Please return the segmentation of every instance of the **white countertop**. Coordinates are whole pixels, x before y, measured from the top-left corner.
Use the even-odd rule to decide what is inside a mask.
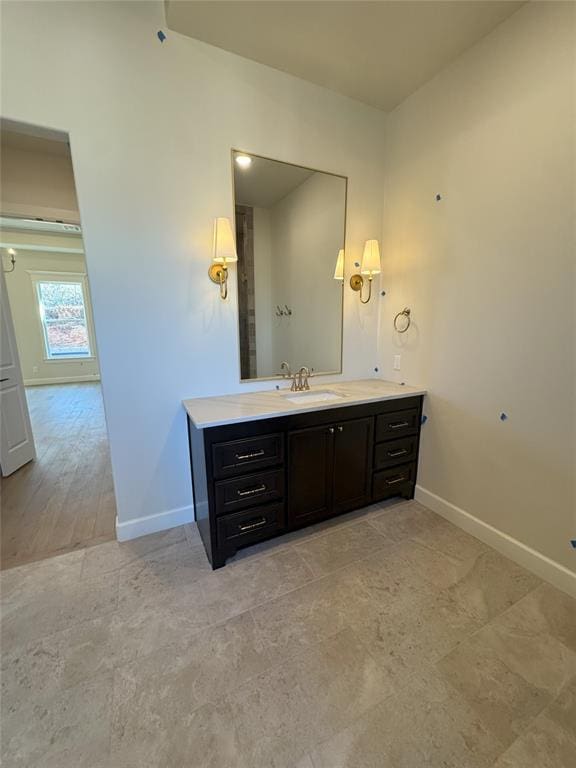
[[[184,408],[197,428],[205,428],[329,409],[427,394],[424,389],[395,383],[378,379],[367,379],[345,382],[320,384],[312,383],[310,391],[334,392],[342,396],[337,399],[317,402],[290,402],[284,395],[292,396],[287,382],[283,382],[282,389],[242,393],[220,396],[194,398],[183,401]]]

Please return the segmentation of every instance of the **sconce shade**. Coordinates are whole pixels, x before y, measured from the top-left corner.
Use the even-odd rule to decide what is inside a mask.
[[[219,217],[214,220],[214,234],[213,261],[216,263],[237,262],[237,254],[231,224],[229,219],[225,217]]]
[[[381,273],[381,267],[379,245],[378,240],[374,239],[366,241],[363,254],[361,269],[361,273],[370,276]]]
[[[338,255],[334,275],[334,280],[344,280],[344,249],[340,249]]]

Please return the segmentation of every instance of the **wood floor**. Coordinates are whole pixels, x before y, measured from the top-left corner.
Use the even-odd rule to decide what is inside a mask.
[[[5,569],[114,539],[116,510],[107,437],[100,386],[97,382],[33,387],[26,390],[38,458],[8,477],[1,480],[1,568]]]

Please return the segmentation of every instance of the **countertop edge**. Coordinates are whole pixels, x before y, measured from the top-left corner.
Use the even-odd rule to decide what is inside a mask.
[[[189,398],[182,401],[184,409],[196,428],[204,429],[248,422],[258,421],[333,409],[344,407],[351,407],[371,403],[426,395],[427,391],[421,388],[407,387],[407,391],[390,394],[382,394],[356,398],[352,398],[352,402],[332,401],[311,403],[307,405],[291,407],[288,411],[283,410],[238,416],[233,416],[212,420],[197,420],[190,411],[187,404],[197,399],[208,399],[206,398]],[[264,391],[273,393],[274,389]],[[237,397],[238,393],[229,397]],[[249,395],[258,393],[245,393]],[[214,397],[227,397],[223,395]]]

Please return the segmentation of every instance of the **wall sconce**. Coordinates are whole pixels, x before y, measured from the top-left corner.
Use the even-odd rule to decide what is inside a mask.
[[[344,249],[340,249],[338,255],[334,275],[334,280],[339,280],[344,281]]]
[[[380,254],[378,240],[372,239],[365,242],[361,268],[361,274],[354,274],[350,279],[350,286],[352,290],[360,292],[360,299],[361,303],[366,304],[370,301],[371,295],[371,289],[373,277],[381,272]],[[368,276],[369,292],[366,300],[362,296],[362,290],[365,280],[364,275]]]
[[[208,274],[211,281],[220,285],[220,296],[224,301],[228,295],[228,270],[227,263],[238,261],[231,224],[229,219],[225,217],[219,217],[214,220],[213,262],[208,270]]]

